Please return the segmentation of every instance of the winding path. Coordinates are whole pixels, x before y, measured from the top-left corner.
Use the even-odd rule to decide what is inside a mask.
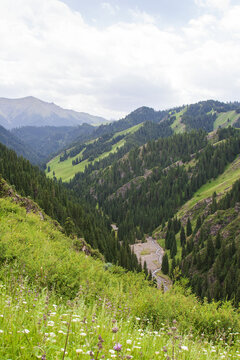
[[[168,290],[171,284],[169,280],[168,282],[163,276],[158,275],[159,270],[161,270],[162,259],[164,254],[164,250],[160,246],[152,237],[147,237],[145,243],[140,243],[132,245],[132,248],[138,258],[139,262],[141,260],[143,266],[145,260],[146,261],[147,267],[152,273],[152,276],[157,280],[157,284],[158,288],[164,287],[164,291]]]

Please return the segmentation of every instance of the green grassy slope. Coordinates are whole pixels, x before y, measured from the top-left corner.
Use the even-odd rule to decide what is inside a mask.
[[[178,112],[173,113],[170,115],[176,116],[176,118],[171,126],[171,127],[175,134],[176,133],[181,133],[185,131],[185,124],[182,123],[181,120],[182,115],[184,114],[187,108],[185,106],[185,108]]]
[[[214,130],[218,129],[220,127],[227,127],[234,124],[237,120],[239,118],[239,114],[238,114],[234,111],[229,111],[227,112],[219,113],[214,123]]]
[[[163,349],[164,345],[168,355],[175,359],[173,352],[177,353],[177,359],[219,359],[220,354],[228,354],[233,359],[237,358],[238,345],[238,333],[240,329],[240,323],[238,315],[229,304],[222,307],[217,304],[202,304],[188,291],[176,285],[166,294],[150,286],[141,274],[128,273],[116,266],[111,266],[107,269],[104,263],[89,256],[79,250],[77,238],[69,238],[60,232],[57,224],[45,216],[44,221],[38,213],[29,212],[14,201],[14,194],[12,198],[5,197],[0,199],[1,230],[0,247],[0,331],[1,340],[0,355],[2,359],[20,359],[27,360],[31,358],[54,359],[89,359],[89,352],[93,351],[94,359],[110,358],[113,353],[117,357],[154,360],[166,358]],[[113,347],[119,342],[119,354]],[[224,342],[218,339],[224,334]],[[207,341],[213,339],[216,344]],[[199,336],[204,332],[205,336]]]
[[[199,190],[195,192],[191,199],[184,204],[179,210],[176,215],[177,219],[182,219],[187,217],[191,217],[192,224],[193,228],[195,227],[197,218],[199,214],[204,212],[206,205],[203,201],[212,197],[212,196],[215,191],[219,200],[226,192],[230,190],[232,186],[240,177],[240,157],[238,156],[231,164],[227,166],[223,174],[203,185]],[[165,248],[165,240],[162,235],[161,226],[160,226],[153,231],[153,235],[157,238],[159,243],[161,247]],[[177,253],[176,258],[181,258],[182,250],[180,243],[180,232],[176,235],[177,249]],[[187,167],[192,166],[195,162],[195,158],[185,165]],[[166,250],[168,254],[170,260],[170,250]]]
[[[117,148],[121,147],[125,144],[125,140],[123,139],[117,143],[113,145],[111,151],[106,152],[95,158],[93,162],[89,162],[88,159],[85,160],[78,164],[74,166],[72,165],[72,161],[79,157],[82,153],[83,151],[72,158],[68,158],[67,160],[60,162],[60,156],[64,154],[63,153],[58,155],[47,163],[47,167],[50,166],[51,171],[46,173],[48,177],[53,178],[53,172],[55,172],[55,174],[56,178],[60,179],[61,177],[62,181],[67,182],[74,177],[75,174],[79,172],[83,172],[85,168],[88,164],[93,163],[106,157],[111,153],[113,153],[117,152]]]
[[[88,164],[93,163],[106,157],[111,153],[114,153],[118,151],[118,148],[121,148],[126,142],[124,138],[120,140],[120,141],[113,145],[111,150],[102,154],[94,159],[94,161],[89,161],[87,159],[78,164],[74,166],[72,165],[72,161],[78,158],[83,153],[84,149],[78,154],[72,158],[68,158],[67,160],[60,162],[60,156],[64,154],[62,153],[51,160],[47,163],[47,169],[49,165],[51,171],[46,173],[48,177],[53,178],[53,171],[57,179],[62,179],[62,181],[67,182],[74,177],[75,174],[79,172],[83,172],[85,168]],[[143,123],[142,123],[120,132],[115,133],[112,138],[116,138],[118,136],[123,135],[127,135],[132,134],[142,127]],[[90,142],[86,143],[89,144]]]
[[[196,205],[200,201],[207,198],[211,197],[214,192],[220,196],[221,196],[228,191],[236,180],[240,178],[240,159],[238,156],[235,161],[227,167],[223,174],[222,174],[215,179],[202,186],[193,196],[188,202],[186,202],[178,212],[177,215],[180,219],[188,211]]]

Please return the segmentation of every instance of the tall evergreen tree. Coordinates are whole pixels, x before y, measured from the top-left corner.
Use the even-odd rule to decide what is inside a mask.
[[[186,232],[187,236],[190,236],[192,233],[192,227],[191,223],[190,218],[188,218]]]
[[[186,243],[186,238],[185,233],[183,225],[181,228],[180,237],[181,246],[184,246]]]
[[[166,252],[165,253],[162,260],[162,265],[161,269],[164,275],[165,274],[167,275],[169,272],[169,265],[168,256]]]

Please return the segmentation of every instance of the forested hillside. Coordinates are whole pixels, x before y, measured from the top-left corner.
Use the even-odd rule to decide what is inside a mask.
[[[61,153],[47,164],[46,172],[49,177],[55,177],[67,182],[80,172],[84,172],[85,168],[91,165],[94,169],[98,168],[98,162],[101,161],[101,167],[109,165],[114,161],[119,159],[133,148],[145,144],[149,141],[164,137],[170,136],[174,133],[182,133],[187,131],[203,129],[207,132],[230,126],[239,127],[239,118],[240,104],[237,102],[226,104],[218,101],[208,100],[195,104],[184,106],[162,111],[157,111],[147,107],[142,107],[132,112],[123,119],[111,123],[106,125],[101,125],[88,135],[88,139],[83,137],[78,138]]]
[[[56,154],[70,144],[75,140],[82,141],[89,137],[93,132],[95,128],[91,125],[87,124],[83,124],[78,126],[42,126],[40,127],[28,126],[12,129],[11,132],[13,134],[26,144],[37,153],[38,153],[40,158],[41,162],[45,162],[49,159],[50,155]]]
[[[240,325],[238,313],[228,304],[202,303],[185,288],[179,285],[164,293],[149,285],[142,274],[134,274],[114,265],[109,266],[100,260],[94,258],[97,254],[82,244],[82,239],[67,236],[61,232],[61,227],[47,216],[31,199],[22,198],[0,178],[0,212],[1,216],[0,259],[0,328],[1,340],[0,355],[2,359],[16,359],[27,360],[31,358],[53,359],[64,358],[109,358],[109,354],[128,359],[134,358],[150,360],[165,359],[166,354],[174,359],[185,360],[206,359],[217,360],[226,354],[232,359],[237,359]]]
[[[30,196],[50,216],[55,219],[64,227],[66,234],[75,234],[80,237],[84,237],[87,243],[91,245],[94,249],[98,249],[104,256],[106,260],[115,263],[122,265],[129,269],[141,271],[141,267],[138,263],[135,255],[132,253],[128,244],[121,246],[111,229],[109,219],[99,210],[94,207],[92,207],[69,190],[61,183],[48,179],[42,171],[36,166],[32,166],[30,162],[21,157],[19,159],[15,152],[8,149],[4,146],[0,144],[0,174],[24,196]]]
[[[78,173],[70,183],[69,186],[90,202],[99,204],[112,220],[119,225],[119,239],[128,238],[129,242],[134,242],[140,229],[140,234],[152,232],[159,224],[163,223],[175,213],[180,205],[190,198],[196,190],[210,179],[223,172],[225,167],[239,152],[239,135],[234,136],[230,139],[215,146],[207,143],[206,136],[203,131],[175,135],[168,138],[150,142],[142,147],[131,150],[128,155],[102,170],[94,172],[90,166],[84,174]]]
[[[185,121],[189,110],[185,107],[174,110],[174,114],[164,114],[161,123],[150,121],[144,122],[145,110],[141,122],[121,131],[103,134],[96,139],[77,143],[59,157],[60,164],[68,161],[80,163],[99,156],[98,161],[90,161],[84,172],[78,173],[67,185],[56,179],[50,179],[38,168],[0,143],[0,203],[1,225],[0,254],[0,283],[2,295],[0,309],[4,316],[0,318],[0,334],[4,339],[0,355],[9,358],[19,357],[27,360],[30,354],[44,359],[68,355],[106,357],[110,354],[126,358],[163,359],[167,356],[177,359],[213,359],[218,360],[226,355],[233,359],[238,358],[238,351],[240,325],[237,309],[240,299],[240,180],[240,131],[232,127],[224,128],[209,134],[201,129],[190,130],[194,123]],[[157,239],[165,252],[162,261],[162,273],[172,278],[173,286],[166,292],[157,289],[144,263],[143,269],[129,244],[144,240],[150,235]],[[181,119],[188,132],[175,131],[174,122]],[[207,122],[215,121],[220,118],[207,108],[212,113]],[[111,148],[122,142],[122,146],[114,153]],[[116,224],[119,231],[113,231],[111,225]],[[108,151],[108,157],[99,158]],[[32,317],[27,316],[31,308]]]
[[[16,136],[15,136],[9,131],[0,125],[0,142],[9,148],[14,150],[19,156],[22,156],[28,159],[33,163],[36,164],[40,162],[41,158],[37,152],[36,152],[23,141]]]
[[[220,142],[215,145],[214,152],[219,147],[219,152],[216,159],[219,166],[226,170],[219,176],[215,171],[213,165],[208,165],[211,153],[202,151],[199,158],[205,157],[205,164],[206,174],[211,167],[212,175],[209,181],[196,192],[189,201],[182,206],[175,217],[169,220],[166,227],[163,225],[154,232],[160,243],[166,250],[163,263],[163,272],[171,276],[174,281],[183,276],[187,278],[192,289],[202,300],[205,296],[209,301],[213,299],[218,300],[229,299],[238,307],[240,299],[239,279],[240,269],[239,261],[240,247],[239,233],[240,197],[239,193],[240,185],[239,181],[240,173],[240,166],[239,131],[230,128],[218,131]],[[223,167],[227,163],[231,165]]]
[[[108,132],[110,126],[105,126],[106,133],[95,139],[98,129],[90,136],[90,140],[93,136],[93,139],[86,142],[76,142],[70,146],[72,147],[65,151],[47,163],[46,170],[46,174],[50,177],[55,177],[60,178],[64,181],[69,181],[76,173],[84,171],[87,166],[98,166],[98,162],[101,161],[101,164],[110,164],[115,160],[119,159],[133,148],[154,139],[170,136],[173,132],[170,126],[170,122],[166,120],[158,124],[149,121],[145,123],[138,124],[124,130],[113,133],[114,132]]]

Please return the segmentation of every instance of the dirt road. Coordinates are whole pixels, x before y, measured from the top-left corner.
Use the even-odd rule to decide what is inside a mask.
[[[166,279],[161,276],[158,275],[159,270],[161,269],[162,259],[164,254],[164,250],[160,247],[156,240],[155,240],[151,237],[147,237],[145,243],[139,243],[132,245],[131,246],[139,261],[140,261],[140,258],[143,266],[144,262],[145,261],[146,261],[147,267],[152,273],[153,277],[155,277],[157,281],[158,287],[159,288],[164,287],[164,291],[168,290],[171,284]]]

